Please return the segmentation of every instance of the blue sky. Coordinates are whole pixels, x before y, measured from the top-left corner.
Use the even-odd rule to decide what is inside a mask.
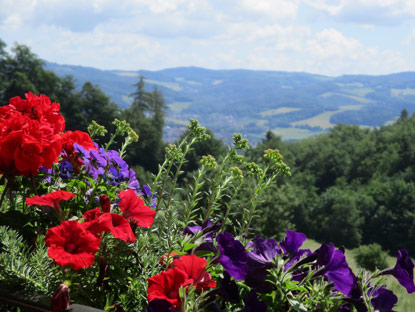
[[[90,66],[102,69],[116,69],[131,70],[146,69],[153,70],[181,66],[197,66],[214,69],[232,69],[236,68],[291,71],[300,71],[335,76],[345,74],[385,74],[403,71],[415,71],[415,0],[124,0],[62,0],[0,0],[0,37],[11,48],[15,42],[27,44],[40,57],[46,60],[63,64]]]

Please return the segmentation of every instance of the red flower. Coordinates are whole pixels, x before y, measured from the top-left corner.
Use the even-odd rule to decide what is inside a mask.
[[[52,296],[51,301],[51,307],[53,312],[57,312],[68,311],[70,306],[69,287],[66,283],[62,283],[55,291]]]
[[[42,165],[50,169],[53,162],[57,162],[61,149],[61,141],[59,133],[64,130],[65,121],[59,113],[59,104],[51,102],[49,98],[42,95],[39,97],[29,92],[24,100],[19,97],[12,98],[9,105],[1,108],[0,113],[0,174],[4,173],[8,175],[36,175],[38,170]]]
[[[146,206],[144,200],[136,194],[133,190],[129,189],[130,190],[124,190],[119,193],[120,200],[119,207],[123,213],[124,217],[132,221],[141,227],[151,227],[154,221],[154,217],[157,212]]]
[[[209,273],[204,270],[207,264],[206,260],[197,256],[192,254],[193,255],[184,255],[179,258],[174,260],[172,265],[177,268],[185,272],[188,276],[188,278],[193,280],[193,283],[198,291],[205,290],[209,288],[213,288],[216,287],[216,283],[211,277]]]
[[[25,94],[26,99],[22,99],[18,97],[11,98],[8,105],[12,107],[23,114],[28,115],[32,119],[36,120],[42,123],[46,123],[50,124],[52,128],[54,133],[57,134],[64,131],[65,125],[65,121],[63,117],[59,112],[61,106],[57,103],[52,103],[48,97],[44,95],[37,96],[31,92]]]
[[[99,207],[97,207],[88,211],[83,214],[83,218],[87,221],[94,221],[98,219],[98,218],[102,213]]]
[[[97,220],[92,222],[88,226],[88,230],[96,234],[104,232],[108,232],[112,233],[114,237],[122,240],[125,242],[135,242],[136,238],[132,230],[129,222],[122,216],[118,214],[114,213],[104,213],[99,215]]]
[[[43,205],[51,207],[54,209],[59,219],[60,218],[62,217],[62,211],[60,205],[61,200],[65,200],[65,201],[76,196],[75,194],[65,191],[59,190],[45,195],[39,196],[35,196],[30,198],[26,198],[26,204],[29,205]]]
[[[58,265],[63,266],[70,265],[75,270],[79,270],[93,265],[95,259],[94,255],[98,251],[100,244],[100,239],[88,230],[81,224],[76,221],[63,221],[60,225],[49,229],[45,238],[46,246],[49,246],[48,253],[49,257],[55,260]]]
[[[177,268],[172,268],[165,272],[162,272],[148,279],[148,296],[147,298],[149,302],[154,299],[163,299],[168,301],[177,308],[179,308],[181,303],[179,293],[179,288],[188,284],[187,274],[181,270]]]
[[[88,150],[92,149],[97,150],[97,149],[94,145],[92,140],[88,133],[77,130],[73,131],[65,131],[67,132],[61,134],[62,146],[62,147],[68,155],[72,155],[74,151],[73,144],[76,143]]]
[[[110,212],[111,203],[110,200],[109,196],[105,195],[101,195],[99,199],[100,204],[103,212]]]

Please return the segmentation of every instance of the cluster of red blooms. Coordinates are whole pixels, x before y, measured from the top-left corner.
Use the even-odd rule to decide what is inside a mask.
[[[199,291],[205,290],[209,288],[216,288],[216,283],[205,269],[208,261],[193,254],[191,255],[184,255],[179,258],[174,259],[169,269],[148,279],[148,300],[150,304],[152,300],[159,299],[168,301],[176,310],[180,309],[181,302],[179,292],[180,287],[189,287],[192,285]]]
[[[57,103],[52,103],[48,97],[41,95],[39,97],[29,92],[24,100],[19,97],[10,98],[9,105],[0,108],[0,173],[11,175],[36,175],[38,170],[42,165],[51,169],[52,163],[57,162],[57,158],[61,151],[62,144],[59,133],[63,131],[65,126],[65,119],[59,114],[60,105]]]
[[[91,149],[96,149],[91,139],[88,134],[80,131],[68,131],[64,134],[65,125],[65,121],[63,117],[60,113],[60,105],[50,100],[47,96],[42,95],[38,96],[30,92],[25,95],[25,99],[18,97],[11,98],[7,106],[0,107],[0,174],[5,174],[9,176],[15,175],[36,176],[40,167],[43,166],[50,169],[53,163],[57,162],[63,148],[66,157],[70,157],[73,153],[73,143],[76,142],[86,148]]]
[[[102,208],[97,207],[86,212],[83,216],[84,222],[80,223],[77,221],[64,221],[58,226],[49,229],[45,237],[46,245],[49,247],[48,252],[49,257],[55,260],[58,265],[64,266],[69,265],[75,270],[79,270],[93,265],[95,258],[95,254],[100,247],[101,233],[112,233],[113,236],[126,242],[134,242],[136,238],[129,221],[141,227],[150,227],[154,221],[155,211],[146,206],[143,199],[136,195],[133,189],[119,192],[120,201],[119,206],[123,215],[115,213],[109,212],[109,201],[103,200]],[[36,196],[25,200],[28,205],[46,205],[52,207],[56,210],[62,200],[68,200],[76,195],[62,190],[42,196]]]

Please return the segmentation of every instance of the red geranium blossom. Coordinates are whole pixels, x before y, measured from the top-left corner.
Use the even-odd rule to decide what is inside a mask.
[[[135,242],[136,238],[132,230],[129,222],[122,216],[118,214],[114,213],[103,213],[98,216],[96,220],[91,222],[88,226],[88,230],[96,234],[104,232],[108,232],[112,233],[114,237],[122,240],[125,242]]]
[[[136,194],[133,190],[129,189],[130,190],[124,190],[119,193],[120,200],[119,207],[123,213],[124,217],[132,221],[141,227],[151,227],[154,221],[154,217],[157,212],[146,206],[144,200]]]
[[[51,168],[53,162],[57,162],[62,147],[59,133],[64,130],[65,121],[59,112],[60,105],[56,103],[52,103],[48,97],[42,95],[39,97],[30,92],[26,95],[26,100],[16,96],[10,100],[8,105],[0,108],[0,172],[9,175],[36,175],[38,170],[42,165],[47,168]]]
[[[64,149],[68,156],[72,154],[73,154],[74,151],[73,144],[76,143],[88,150],[92,149],[97,150],[97,149],[94,145],[92,140],[89,134],[88,133],[77,130],[73,131],[65,131],[67,132],[61,134],[62,145],[63,151]]]
[[[174,307],[179,308],[181,303],[179,293],[179,288],[183,286],[187,286],[189,283],[188,278],[186,273],[181,270],[177,268],[172,268],[165,272],[162,272],[148,279],[148,296],[147,298],[149,302],[154,299],[163,299],[169,301]]]
[[[70,265],[75,270],[79,270],[93,265],[95,259],[94,255],[98,251],[100,244],[100,238],[96,237],[93,233],[87,230],[84,225],[81,224],[76,221],[63,221],[60,225],[49,229],[45,238],[46,246],[49,246],[48,253],[49,257],[53,259],[58,265],[63,266]]]
[[[179,258],[174,260],[172,266],[178,268],[183,271],[188,275],[188,278],[193,280],[193,283],[198,291],[205,290],[209,288],[213,288],[216,287],[216,282],[212,279],[210,275],[205,269],[207,262],[205,259],[195,256],[197,255],[191,254],[193,255],[184,255]]]

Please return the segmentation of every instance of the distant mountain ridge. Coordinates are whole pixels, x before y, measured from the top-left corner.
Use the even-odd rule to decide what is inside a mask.
[[[122,108],[128,107],[131,102],[130,94],[134,92],[133,84],[137,82],[139,74],[146,78],[146,89],[151,90],[155,87],[162,91],[168,106],[165,135],[166,141],[171,141],[179,135],[190,118],[198,119],[200,123],[213,131],[218,137],[229,141],[233,132],[242,132],[253,144],[263,138],[267,130],[272,130],[286,140],[295,140],[311,136],[325,131],[337,123],[357,124],[363,126],[380,126],[397,118],[404,108],[411,114],[415,111],[415,72],[404,72],[387,75],[372,76],[368,75],[347,75],[332,77],[314,74],[295,72],[244,70],[213,70],[195,67],[182,67],[153,71],[141,70],[137,71],[101,70],[89,67],[62,65],[46,62],[46,68],[61,76],[68,74],[74,76],[79,87],[86,81],[96,84]]]

